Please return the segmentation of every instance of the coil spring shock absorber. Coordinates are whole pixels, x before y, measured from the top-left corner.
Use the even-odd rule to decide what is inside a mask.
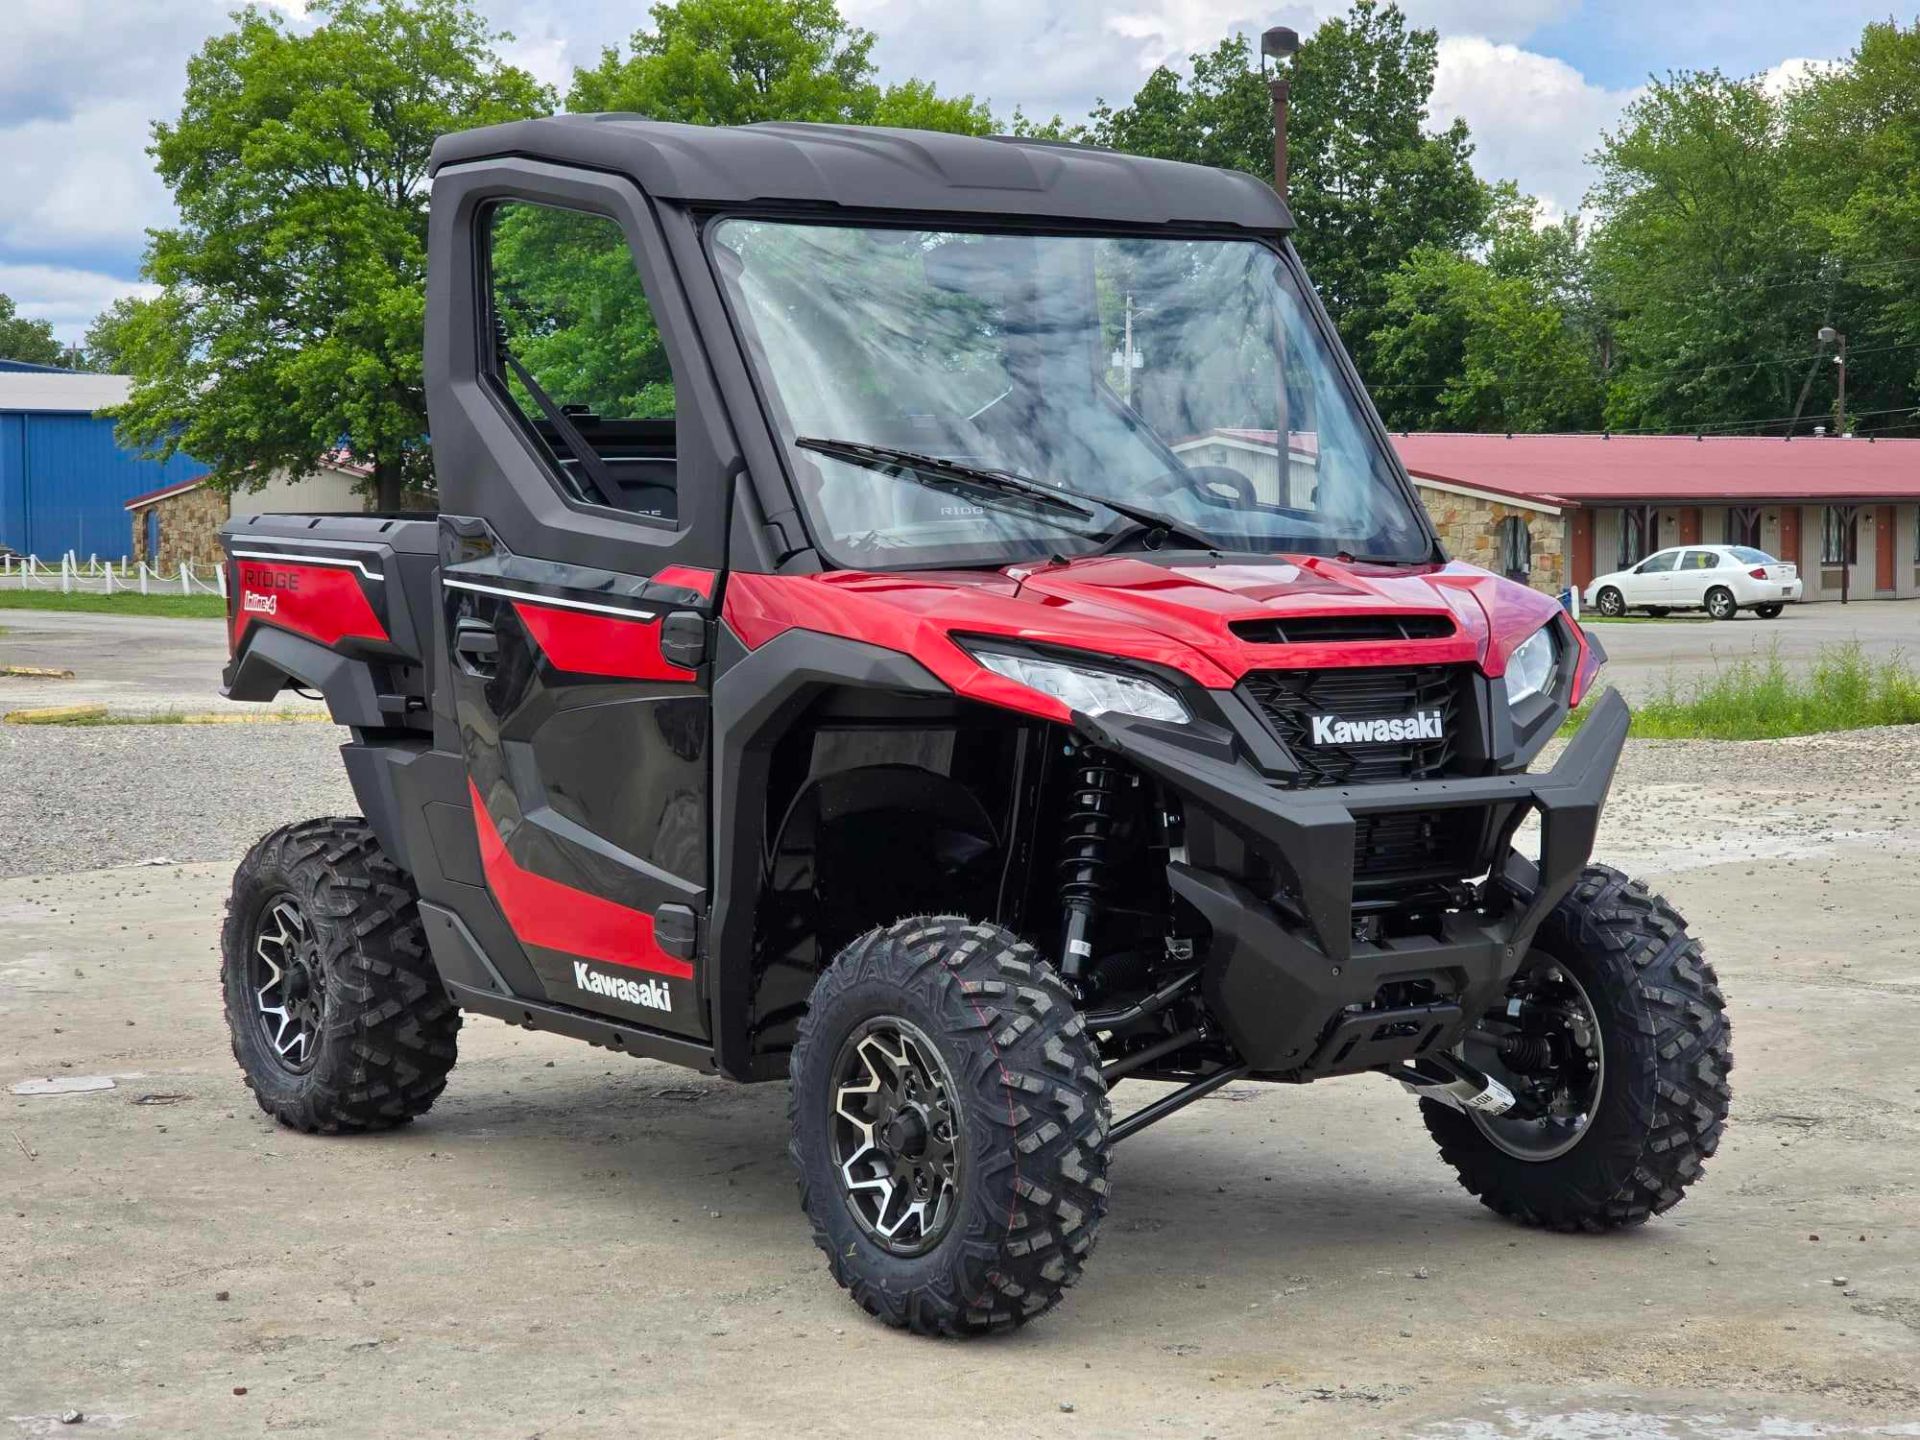
[[[1065,914],[1060,967],[1064,979],[1077,981],[1092,953],[1091,932],[1100,901],[1107,888],[1111,860],[1108,852],[1116,820],[1116,810],[1124,774],[1112,756],[1095,746],[1070,747],[1072,769],[1058,865],[1059,893]]]

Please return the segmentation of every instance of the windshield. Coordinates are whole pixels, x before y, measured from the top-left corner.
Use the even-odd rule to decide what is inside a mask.
[[[820,543],[837,563],[859,568],[994,563],[1089,552],[1129,530],[1182,547],[1197,539],[1225,553],[1322,553],[1419,562],[1432,555],[1427,533],[1343,377],[1290,268],[1273,249],[1253,241],[1009,235],[723,219],[713,229],[716,264]],[[1135,510],[1133,520],[1098,504],[1080,507],[1087,518],[951,483],[955,465],[998,473]],[[1155,533],[1136,519],[1144,511],[1167,518],[1173,530]]]

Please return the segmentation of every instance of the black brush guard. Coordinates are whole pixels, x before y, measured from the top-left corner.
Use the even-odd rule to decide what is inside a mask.
[[[1495,1003],[1524,957],[1540,921],[1574,886],[1589,857],[1631,717],[1616,691],[1600,699],[1551,772],[1285,791],[1240,759],[1234,747],[1176,726],[1115,716],[1074,717],[1081,730],[1155,776],[1213,820],[1279,861],[1297,882],[1300,916],[1289,916],[1229,876],[1177,862],[1167,868],[1172,890],[1196,909],[1213,931],[1202,979],[1207,1005],[1251,1071],[1305,1079],[1372,1069],[1450,1047],[1470,1021]],[[1364,942],[1354,937],[1354,839],[1359,817],[1465,807],[1507,812],[1501,843],[1530,809],[1542,817],[1539,866],[1510,851],[1494,862],[1508,903],[1445,913],[1435,935]],[[1411,979],[1434,980],[1443,1000],[1393,1009],[1375,1005],[1383,986]]]

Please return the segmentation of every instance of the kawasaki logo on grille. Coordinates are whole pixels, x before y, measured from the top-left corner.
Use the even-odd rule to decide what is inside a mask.
[[[1311,741],[1317,745],[1343,745],[1432,740],[1443,739],[1442,711],[1433,709],[1420,711],[1402,718],[1349,721],[1326,715],[1311,715]]]

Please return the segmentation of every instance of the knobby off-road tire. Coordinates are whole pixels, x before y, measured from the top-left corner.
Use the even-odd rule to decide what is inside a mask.
[[[303,822],[272,832],[254,846],[236,872],[223,933],[223,992],[234,1054],[261,1109],[282,1123],[302,1132],[360,1132],[387,1129],[428,1111],[443,1089],[454,1062],[461,1016],[438,979],[428,953],[411,880],[383,852],[364,819],[332,818]],[[307,972],[296,1001],[287,980],[267,991],[266,1003],[304,1018],[292,1031],[262,1012],[262,981],[291,968]],[[306,1044],[290,1037],[307,1028]]]
[[[1541,925],[1534,949],[1566,969],[1584,990],[1598,1019],[1604,1066],[1602,1087],[1590,1124],[1571,1150],[1550,1160],[1521,1160],[1497,1147],[1469,1114],[1423,1099],[1424,1121],[1464,1187],[1494,1211],[1522,1223],[1565,1231],[1599,1232],[1639,1224],[1677,1204],[1720,1142],[1730,1100],[1730,1025],[1715,974],[1677,912],[1643,885],[1610,868],[1593,866]]]
[[[835,1278],[866,1311],[890,1325],[926,1335],[972,1335],[1016,1327],[1051,1308],[1078,1277],[1108,1205],[1106,1136],[1111,1115],[1096,1049],[1069,992],[1033,948],[998,926],[950,916],[909,918],[872,931],[849,945],[818,980],[799,1031],[791,1067],[791,1156],[798,1172],[800,1201]],[[845,1123],[837,1118],[850,1051],[878,1032],[909,1033],[935,1053],[925,1057],[952,1081],[955,1178],[950,1220],[921,1254],[899,1254],[876,1237],[843,1173]]]

